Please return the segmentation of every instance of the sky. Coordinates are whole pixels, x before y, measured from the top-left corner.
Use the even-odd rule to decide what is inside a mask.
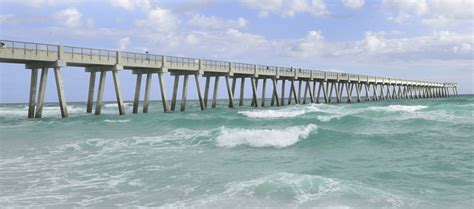
[[[0,39],[57,44],[128,51],[212,59],[313,69],[441,82],[457,82],[460,94],[474,94],[474,1],[468,0],[273,0],[188,0],[184,1],[158,0],[0,0]],[[18,64],[0,64],[0,103],[13,102],[28,102],[30,72]],[[85,101],[87,96],[88,74],[81,68],[64,68],[63,73],[67,101]],[[125,100],[132,100],[136,77],[126,70],[120,74]],[[46,101],[57,101],[52,71],[49,76]],[[110,74],[107,81],[105,100],[115,99]],[[154,77],[154,89],[151,99],[159,99],[157,81]],[[167,79],[167,92],[171,91],[171,79]],[[220,91],[220,96],[224,97],[226,91]],[[197,94],[190,94],[191,99]]]

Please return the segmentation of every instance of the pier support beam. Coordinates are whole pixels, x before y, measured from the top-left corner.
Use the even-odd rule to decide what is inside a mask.
[[[217,99],[218,93],[219,80],[219,76],[215,76],[214,84],[213,99],[212,104],[212,108],[216,108]]]
[[[37,85],[38,70],[37,68],[33,68],[32,70],[31,68],[31,77],[30,86],[29,101],[28,114],[28,118],[34,118],[35,116],[36,97]]]
[[[149,99],[151,87],[152,75],[152,73],[147,73],[145,88],[144,100],[143,105],[143,113],[148,113],[149,105]]]
[[[175,76],[174,80],[173,91],[171,105],[171,111],[175,111],[176,104],[177,98],[178,89],[179,81],[179,75],[175,75],[174,78]]]
[[[56,67],[54,68],[54,72],[55,78],[57,91],[60,109],[61,111],[62,118],[66,118],[68,117],[68,113],[67,106],[64,94],[64,88],[61,74],[60,70],[62,69],[60,67]]]
[[[92,113],[93,103],[94,91],[95,87],[96,73],[95,71],[91,71],[90,74],[89,86],[88,93],[87,107],[86,112],[88,113]]]
[[[204,110],[205,108],[205,106],[203,98],[201,92],[201,87],[200,83],[199,74],[195,74],[194,76],[195,78],[196,88],[198,96],[200,106],[201,110]]]
[[[233,108],[234,106],[234,98],[233,93],[231,87],[230,80],[229,76],[225,76],[226,81],[226,85],[227,89],[229,102],[228,105],[229,108]]]
[[[278,88],[277,81],[276,79],[272,79],[273,87],[273,92],[274,98],[276,102],[276,105],[279,106],[280,106],[279,95],[278,96],[278,91],[277,86]],[[273,104],[273,100],[272,98],[272,102]]]
[[[141,83],[142,77],[142,73],[137,73],[136,76],[137,76],[136,81],[135,93],[134,96],[133,109],[132,113],[135,114],[138,112],[139,101],[140,95]]]
[[[125,113],[125,111],[123,99],[121,92],[121,88],[120,83],[118,72],[117,70],[112,70],[112,72],[114,83],[115,90],[116,96],[119,112],[120,115],[124,115]]]
[[[266,83],[267,79],[265,78],[263,78],[262,89],[262,94],[261,107],[264,107],[265,105],[265,99],[266,87]]]
[[[353,90],[352,88],[353,84],[351,83],[346,83],[346,88],[347,98],[347,102],[350,103],[352,102],[352,90]]]
[[[95,115],[99,115],[101,114],[101,110],[103,101],[102,102],[103,96],[105,85],[106,71],[100,71],[100,75],[99,82],[98,92],[97,96],[96,103]]]
[[[168,105],[166,92],[164,79],[163,76],[163,72],[158,72],[158,76],[160,87],[161,94],[163,106],[164,112],[169,112],[169,108]]]
[[[205,90],[204,97],[204,104],[207,109],[208,99],[209,94],[210,80],[210,76],[206,76]]]
[[[302,84],[302,80],[299,80],[298,83],[298,92],[296,102],[297,100],[297,104],[301,104],[301,94]]]
[[[184,78],[182,90],[181,105],[181,112],[184,112],[186,107],[187,92],[188,82],[189,75],[185,73]]]
[[[37,101],[35,118],[41,118],[42,116],[42,112],[44,104],[44,99],[46,87],[48,71],[48,69],[47,67],[43,67],[41,74],[39,88],[38,93],[38,97]]]
[[[245,77],[240,78],[241,80],[240,88],[240,92],[238,93],[240,93],[239,102],[239,106],[243,106],[244,102],[244,91],[245,81]]]
[[[258,107],[257,89],[256,78],[252,77],[251,80],[252,86],[253,98],[253,102],[255,107]]]
[[[284,106],[285,102],[285,88],[286,84],[285,83],[285,79],[282,79],[282,83],[281,96],[281,100],[280,105],[283,106]]]
[[[332,98],[332,94],[334,87],[335,83],[333,82],[331,82],[331,84],[328,95],[328,103],[331,103]]]

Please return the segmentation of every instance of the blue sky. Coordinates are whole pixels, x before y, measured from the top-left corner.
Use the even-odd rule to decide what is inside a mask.
[[[134,0],[0,0],[0,38],[4,39],[122,50],[215,59],[316,69],[444,82],[458,82],[460,93],[474,93],[474,58],[473,21],[474,1],[462,0],[383,0],[379,1],[365,0],[245,0],[225,1],[203,0],[174,1]],[[27,102],[29,73],[22,65],[0,64],[0,102]],[[63,73],[68,101],[84,101],[86,97],[88,76],[81,68],[66,68]],[[134,78],[129,71],[121,72],[122,88],[126,99],[130,100],[133,94]],[[46,101],[57,101],[51,72]],[[113,100],[112,86],[107,86],[106,99]],[[152,99],[159,99],[156,91]]]

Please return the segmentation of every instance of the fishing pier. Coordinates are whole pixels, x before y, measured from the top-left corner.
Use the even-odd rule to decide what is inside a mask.
[[[83,67],[86,73],[90,73],[86,112],[92,114],[94,106],[94,97],[96,97],[94,114],[100,115],[103,104],[104,88],[107,74],[112,74],[119,115],[125,115],[124,101],[121,91],[119,72],[130,70],[136,77],[136,83],[133,104],[133,113],[138,113],[142,82],[144,78],[145,86],[143,104],[143,113],[148,112],[149,99],[153,77],[158,79],[164,112],[172,112],[176,111],[178,95],[178,87],[182,79],[182,89],[180,101],[180,111],[185,111],[188,91],[188,80],[194,78],[196,86],[196,92],[201,110],[207,109],[212,78],[213,82],[212,102],[209,106],[215,109],[219,87],[220,78],[224,80],[228,97],[228,108],[244,105],[244,89],[246,81],[250,82],[252,93],[251,107],[262,107],[266,105],[266,90],[268,82],[272,89],[270,106],[283,106],[292,104],[358,102],[376,100],[386,100],[436,98],[458,96],[457,83],[444,83],[425,81],[420,81],[352,74],[304,69],[202,59],[159,55],[58,45],[0,40],[0,63],[13,63],[24,64],[26,69],[31,71],[28,112],[28,118],[41,118],[43,107],[48,73],[51,68],[54,74],[61,114],[63,118],[68,117],[67,104],[65,98],[61,70],[65,67]],[[174,78],[171,101],[168,101],[164,78],[164,73],[170,73]],[[240,84],[239,99],[237,104],[235,93],[238,82]],[[201,78],[205,78],[204,93],[202,93]],[[96,92],[96,82],[98,76],[98,87]],[[262,85],[259,90],[259,81]]]

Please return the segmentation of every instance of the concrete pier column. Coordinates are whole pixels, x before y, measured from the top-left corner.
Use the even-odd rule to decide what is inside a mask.
[[[296,102],[297,100],[297,104],[301,104],[301,92],[302,84],[302,80],[298,80],[298,92]]]
[[[344,85],[346,85],[347,101],[349,103],[353,102],[352,101],[352,88],[353,84],[351,83],[347,83]]]
[[[251,96],[256,97],[257,97],[258,91],[258,83],[259,79],[257,78],[255,78],[256,93]],[[252,106],[259,107],[255,105],[255,103],[256,99],[253,98],[251,102],[251,106]]]
[[[370,95],[369,90],[370,84],[368,83],[364,83],[365,88],[366,100],[366,101],[370,101]]]
[[[398,95],[396,93],[396,85],[392,85],[392,99],[398,99]]]
[[[294,86],[291,84],[293,84],[293,80],[288,81],[290,82],[290,86],[288,98],[287,105],[290,105],[292,103],[293,89]],[[296,95],[295,96],[296,98]]]
[[[44,104],[44,99],[46,87],[48,71],[48,68],[43,66],[40,79],[40,81],[38,93],[38,97],[36,107],[36,111],[35,118],[41,118],[42,116],[42,112]]]
[[[237,77],[233,77],[232,80],[232,96],[233,94],[235,98],[235,91],[236,85]]]
[[[121,92],[121,87],[118,72],[117,70],[113,70],[112,72],[114,83],[115,90],[116,96],[119,112],[120,115],[125,115],[125,109],[123,99]]]
[[[257,107],[258,107],[257,89],[256,78],[252,77],[251,78],[252,87],[253,97],[253,102],[256,108]]]
[[[228,93],[229,104],[228,105],[229,108],[233,108],[234,106],[234,98],[233,93],[231,87],[230,80],[229,76],[225,76],[227,89]]]
[[[135,114],[138,112],[139,101],[140,95],[141,82],[142,78],[142,73],[137,72],[136,77],[137,75],[136,82],[135,92],[134,96],[133,109],[132,113]]]
[[[275,78],[272,79],[273,87],[273,95],[275,100],[276,106],[280,106],[280,102],[278,92],[278,83],[277,85],[278,80]]]
[[[164,112],[169,112],[169,109],[168,105],[166,92],[164,79],[163,76],[163,72],[158,72],[158,77],[159,81],[160,89],[162,100]]]
[[[32,69],[31,70],[31,75],[30,88],[29,101],[28,114],[28,118],[33,118],[35,117],[35,113],[36,99],[37,83],[38,69],[34,68]]]
[[[336,102],[339,103],[340,103],[341,99],[342,90],[341,85],[341,83],[339,82],[337,83],[336,92]]]
[[[361,86],[362,84],[360,83],[355,84],[356,86],[357,100],[357,102],[361,102]]]
[[[88,113],[92,113],[93,103],[94,91],[95,87],[96,73],[95,71],[91,71],[90,74],[89,87],[88,92],[87,107],[86,112]]]
[[[321,91],[323,91],[323,95],[325,93],[324,86],[322,80],[321,82],[320,80],[318,89],[317,94],[315,91],[316,97],[315,103],[319,103],[320,95],[321,95]],[[313,85],[316,85],[316,81],[315,84]]]
[[[184,78],[182,90],[181,105],[181,112],[184,112],[186,108],[187,91],[188,85],[188,80],[189,76],[190,75],[186,74],[185,73]]]
[[[282,83],[281,96],[281,100],[280,105],[283,106],[285,105],[285,88],[286,84],[285,83],[285,79],[282,79]]]
[[[99,115],[101,114],[101,110],[103,101],[103,96],[105,85],[106,71],[100,71],[100,75],[99,82],[98,92],[97,96],[96,103],[95,115]]]
[[[317,82],[318,81],[314,80],[311,82],[313,83],[312,90],[312,94],[313,96],[311,101],[313,102],[311,103],[318,103],[315,101],[320,100],[316,98],[316,94],[317,94],[316,90],[317,86]]]
[[[175,111],[177,98],[178,89],[179,81],[179,75],[175,75],[174,81],[172,97],[171,106],[171,111]]]
[[[147,73],[146,79],[145,90],[144,100],[143,107],[143,113],[148,113],[149,105],[149,100],[151,88],[152,74],[153,73]]]
[[[198,96],[200,106],[201,110],[204,110],[205,108],[205,106],[203,98],[201,92],[201,86],[199,76],[199,74],[195,74],[194,76],[195,78],[196,88]]]
[[[384,84],[380,84],[380,100],[385,100],[386,99],[385,96],[384,87],[386,86]]]
[[[378,84],[374,83],[376,84],[373,84],[373,91],[374,89],[373,94],[373,98],[376,102],[377,101],[379,100],[379,96],[377,95],[378,91]]]
[[[243,106],[244,100],[244,91],[245,81],[245,77],[241,77],[240,91],[239,94],[240,92],[239,102],[239,106]]]
[[[61,68],[59,67],[55,67],[54,70],[55,79],[56,83],[57,90],[59,103],[62,118],[66,118],[68,117],[68,113],[66,101],[64,93],[64,88],[62,80],[61,71],[60,73]]]
[[[331,86],[329,90],[328,97],[328,103],[331,103],[332,97],[332,93],[334,88],[335,82],[331,82]]]
[[[324,98],[324,102],[327,103],[329,102],[328,88],[326,87],[328,87],[328,83],[326,81],[326,86],[325,88],[324,82],[320,82],[320,89],[322,89],[323,94]]]
[[[291,91],[293,95],[295,103],[295,104],[299,104],[298,98],[297,97],[296,88],[294,84],[294,80],[291,80]],[[291,100],[291,93],[290,96],[289,100]],[[289,104],[291,104],[290,102]]]
[[[206,76],[205,90],[204,95],[204,104],[207,109],[208,98],[209,94],[210,82],[210,76]]]
[[[308,82],[307,80],[304,88],[304,91],[302,104],[306,104],[307,100],[308,91],[309,85],[308,87]]]
[[[314,98],[315,88],[314,90],[315,83],[313,80],[313,90],[311,90],[311,83],[310,81],[306,81],[307,88],[309,92],[310,102],[313,103],[315,102]]]
[[[265,101],[266,87],[266,83],[267,79],[265,78],[263,78],[262,89],[262,96],[261,103],[261,107],[264,107],[265,105]]]
[[[218,93],[219,80],[219,76],[215,76],[214,88],[213,95],[212,108],[216,108],[217,99]]]

